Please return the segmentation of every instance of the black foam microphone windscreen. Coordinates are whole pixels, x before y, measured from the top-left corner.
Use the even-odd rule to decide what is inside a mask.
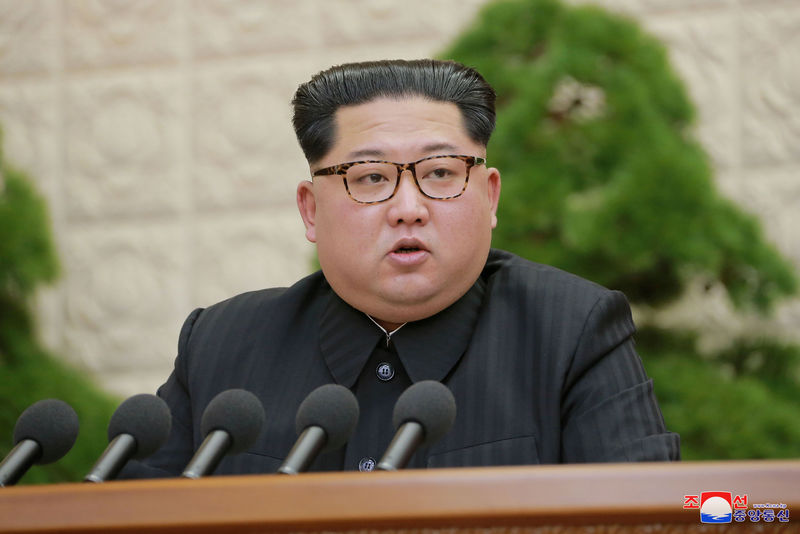
[[[344,386],[333,384],[326,384],[315,389],[303,400],[296,414],[295,425],[298,438],[282,464],[278,469],[278,473],[295,475],[306,470],[320,452],[341,447],[350,437],[358,421],[359,409],[357,400],[351,391]]]
[[[357,424],[359,416],[359,408],[357,400],[351,391],[343,386],[335,384],[327,384],[317,388],[308,395],[301,404],[296,414],[295,425],[296,432],[299,436],[305,429],[311,426],[321,427],[325,432],[327,438],[323,450],[331,450],[341,447],[349,438]]]
[[[45,464],[54,462],[67,453],[72,447],[78,435],[79,425],[77,414],[68,404],[56,399],[46,399],[34,403],[21,414],[15,425],[13,436],[15,446],[0,464],[0,487],[14,485],[33,464]]]
[[[71,449],[75,442],[79,431],[79,421],[76,413],[70,405],[58,399],[45,399],[37,402],[26,409],[17,420],[14,430],[14,443],[17,444],[23,440],[28,439],[36,441],[41,449],[41,453],[34,463],[39,464],[46,464],[54,462],[62,457]]]
[[[212,399],[201,416],[201,431],[205,437],[203,442],[185,468],[181,476],[188,478],[198,478],[213,473],[219,463],[225,455],[243,452],[257,440],[265,421],[265,415],[261,401],[250,392],[240,389],[231,389],[222,392]]]
[[[420,447],[429,445],[442,438],[451,429],[456,413],[455,399],[447,387],[437,381],[421,381],[407,388],[397,400],[393,413],[393,423],[397,430],[393,439],[383,456],[376,466],[377,470],[393,470],[405,468],[415,451]]]
[[[171,413],[168,406],[161,398],[148,394],[139,394],[126,399],[113,414],[108,427],[109,444],[88,474],[84,477],[84,481],[98,483],[115,478],[128,461],[132,459],[142,459],[151,455],[162,446],[169,436],[171,425]]]
[[[168,438],[171,427],[171,412],[166,403],[159,397],[149,394],[139,394],[126,399],[115,411],[110,420],[107,433],[109,441],[113,441],[119,434],[129,434],[136,440],[136,448],[132,458],[141,459],[150,456],[158,450]]]
[[[243,452],[253,444],[260,433],[265,421],[265,415],[262,403],[255,395],[248,391],[241,389],[231,389],[222,392],[212,399],[203,413],[201,420],[201,432],[205,436],[216,430],[223,430],[230,436],[231,442],[228,454],[234,454]]]
[[[428,380],[418,382],[405,390],[398,399],[395,405],[393,413],[393,424],[397,430],[404,423],[411,421],[419,423],[424,431],[424,438],[420,446],[426,446],[441,439],[451,428],[456,416],[456,406],[454,397],[448,388],[439,382]]]

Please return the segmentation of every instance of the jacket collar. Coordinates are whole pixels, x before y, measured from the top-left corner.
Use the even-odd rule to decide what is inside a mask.
[[[446,309],[426,319],[407,323],[391,336],[391,345],[397,353],[412,382],[427,380],[442,381],[457,363],[468,347],[485,294],[485,283],[480,277],[466,294]],[[345,302],[329,288],[330,298],[320,322],[320,347],[323,358],[337,383],[352,388],[377,344],[387,342],[384,333],[368,317]]]

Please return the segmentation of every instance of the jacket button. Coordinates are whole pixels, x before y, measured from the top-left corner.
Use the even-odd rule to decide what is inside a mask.
[[[358,465],[359,471],[364,472],[372,471],[375,467],[376,463],[374,459],[370,457],[365,457],[360,460]]]
[[[379,365],[376,370],[376,373],[379,379],[383,381],[388,381],[392,379],[395,375],[395,371],[392,365],[388,363],[384,362]]]

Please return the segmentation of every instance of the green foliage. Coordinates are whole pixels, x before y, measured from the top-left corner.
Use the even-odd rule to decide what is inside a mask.
[[[795,402],[797,414],[800,414],[800,386],[800,347],[778,341],[766,339],[738,339],[727,348],[712,356],[712,360],[735,377],[749,377],[760,380],[768,384],[771,391]]]
[[[88,471],[107,443],[106,427],[117,401],[103,393],[79,372],[46,353],[36,341],[34,323],[30,312],[29,299],[38,285],[55,278],[58,266],[51,238],[46,206],[24,174],[8,166],[0,151],[0,376],[2,380],[0,391],[0,457],[5,456],[13,446],[13,429],[19,415],[31,404],[44,398],[58,398],[71,404],[78,414],[81,428],[76,445],[64,458],[48,466],[34,466],[19,483],[79,481]]]
[[[654,380],[656,394],[668,427],[681,435],[683,458],[687,460],[783,458],[797,457],[800,440],[800,421],[798,375],[800,368],[800,348],[771,340],[739,340],[723,351],[701,357],[696,352],[696,334],[645,328],[637,334],[637,344],[649,374]]]
[[[594,7],[569,7],[556,0],[507,0],[489,4],[470,28],[442,55],[478,68],[498,93],[498,125],[489,150],[490,163],[500,169],[504,181],[493,244],[539,262],[555,265],[624,292],[632,301],[657,306],[679,297],[690,279],[699,276],[721,281],[737,306],[765,311],[780,297],[797,290],[797,281],[791,266],[765,241],[757,221],[720,196],[713,187],[711,170],[706,155],[690,133],[695,114],[682,84],[669,65],[664,48],[630,20]]]
[[[49,229],[50,224],[45,203],[36,193],[32,185],[21,172],[14,169],[5,163],[1,149],[2,135],[0,135],[0,294],[25,296],[29,295],[38,283],[55,280],[58,270],[58,265],[55,255]]]
[[[737,375],[715,361],[706,361],[689,352],[667,351],[641,352],[648,371],[653,379],[661,408],[669,428],[681,435],[682,455],[684,460],[727,459],[791,458],[798,456],[797,445],[800,441],[800,411],[797,404],[798,388],[782,380],[777,383],[751,376]]]

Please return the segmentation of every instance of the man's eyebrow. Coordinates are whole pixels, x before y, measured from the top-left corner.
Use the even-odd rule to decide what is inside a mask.
[[[437,143],[433,143],[422,147],[422,151],[426,153],[435,152],[443,150],[453,151],[457,148],[455,145],[445,142],[439,142]]]
[[[367,157],[385,158],[386,154],[384,151],[378,148],[365,148],[350,152],[346,155],[348,159],[357,159]],[[453,152],[457,148],[455,145],[445,142],[437,142],[422,146],[421,148],[421,152],[426,154],[445,150]]]
[[[349,159],[357,159],[367,157],[385,157],[385,154],[382,150],[373,148],[365,148],[348,153],[346,157]]]

